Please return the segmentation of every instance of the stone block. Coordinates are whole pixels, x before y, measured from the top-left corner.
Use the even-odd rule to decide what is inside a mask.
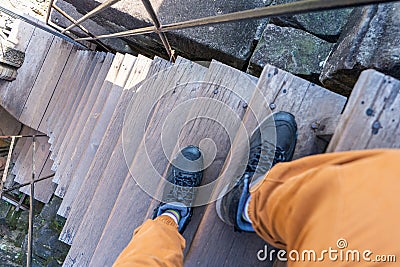
[[[285,16],[273,18],[272,17],[271,22],[277,25],[282,26],[288,26],[297,28],[308,32],[330,42],[336,42],[342,30],[346,24],[351,13],[353,9],[351,7],[346,9],[341,9],[303,14],[299,15]],[[295,2],[301,0],[276,0],[275,4],[285,4]]]
[[[0,44],[1,45],[0,56],[0,62],[7,65],[17,68],[21,67],[24,61],[25,57],[25,53],[23,52],[7,46],[3,44]]]
[[[199,27],[169,32],[167,36],[173,48],[177,54],[197,61],[208,61],[215,59],[239,68],[244,67],[251,55],[255,41],[259,38],[266,23],[266,19],[251,20]],[[230,1],[222,1],[206,0],[202,1],[192,0],[154,0],[152,4],[163,25],[176,22],[246,10],[265,6],[271,4],[272,0],[262,0],[248,1],[244,0]],[[86,28],[95,34],[115,32],[152,25],[148,15],[141,1],[134,0],[132,1],[122,1],[117,3],[110,8],[100,13],[89,21],[83,24]],[[167,56],[157,33],[123,38],[131,47],[141,53],[152,55]],[[88,0],[57,0],[56,4],[64,9],[76,19],[99,5],[100,1]],[[53,11],[52,20],[64,27],[70,24],[60,17],[60,15]]]
[[[317,81],[322,68],[323,63],[332,49],[333,45],[306,32],[294,28],[280,27],[272,24],[268,24],[260,40],[250,61],[248,72],[253,75],[258,76],[266,64],[272,65],[312,81]]]
[[[328,59],[321,75],[320,80],[326,87],[334,91],[345,94],[349,94],[354,86],[361,72],[366,69],[374,69],[400,79],[400,3],[390,3],[386,4],[374,5],[362,8],[357,8],[352,14],[337,44]]]
[[[17,73],[17,69],[14,67],[7,64],[1,63],[0,64],[0,79],[3,80],[8,81],[12,81],[16,79]]]

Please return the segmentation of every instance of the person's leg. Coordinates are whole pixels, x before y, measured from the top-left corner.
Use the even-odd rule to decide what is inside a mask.
[[[167,173],[166,181],[161,202],[154,211],[153,220],[148,220],[135,230],[132,240],[120,255],[113,266],[183,266],[183,251],[185,247],[185,241],[182,234],[189,222],[193,212],[193,207],[196,196],[196,187],[200,186],[203,175],[203,158],[202,154],[198,148],[194,146],[188,146],[180,151],[171,164]]]
[[[255,230],[264,240],[277,247],[289,251],[296,250],[301,254],[305,250],[314,250],[317,254],[317,258],[322,256],[322,251],[331,248],[338,251],[358,250],[361,258],[359,262],[350,261],[352,265],[359,264],[363,266],[367,263],[362,254],[366,250],[372,251],[372,255],[366,255],[373,261],[378,254],[400,256],[400,248],[398,244],[400,233],[397,229],[400,216],[399,194],[400,182],[400,150],[369,150],[327,154],[308,157],[288,163],[282,163],[275,166],[261,182],[252,188],[248,214]],[[346,259],[333,261],[325,254],[323,264],[336,265],[346,265]],[[295,266],[312,266],[313,261],[296,261]],[[337,243],[339,239],[345,239],[348,244],[346,248],[340,248]]]
[[[183,251],[185,247],[185,240],[178,231],[178,226],[172,218],[164,215],[156,218],[155,220],[148,220],[141,226],[135,230],[132,240],[119,256],[114,265],[114,267],[121,267],[125,266],[129,267],[134,266],[172,266],[176,267],[183,266]]]

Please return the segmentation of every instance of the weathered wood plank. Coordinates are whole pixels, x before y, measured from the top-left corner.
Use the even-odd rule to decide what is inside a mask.
[[[70,56],[67,61],[66,65],[62,73],[59,81],[50,99],[43,117],[40,122],[39,127],[39,131],[46,133],[48,136],[53,129],[55,125],[50,125],[50,119],[54,112],[56,112],[59,108],[60,102],[60,98],[62,97],[66,90],[68,83],[71,79],[76,70],[80,64],[79,63],[82,58],[82,53],[73,49],[71,52]]]
[[[25,22],[21,21],[17,20],[19,21],[16,21],[7,40],[8,45],[13,48],[19,50],[23,52],[25,52],[32,37],[35,27]],[[3,107],[3,99],[7,92],[9,84],[9,82],[2,80],[0,80],[0,103]],[[16,115],[12,114],[10,114],[14,116]]]
[[[28,152],[30,146],[28,138],[19,138],[17,142],[17,144],[14,150],[12,157],[14,163],[14,167],[12,168],[11,173],[15,175],[18,173],[19,168],[20,168],[25,157]],[[24,126],[21,132],[21,134],[29,135],[35,133],[36,131],[26,126]]]
[[[69,143],[69,139],[65,138],[67,133],[70,129],[73,130],[75,129],[77,121],[72,119],[75,117],[79,117],[91,93],[93,85],[95,82],[105,58],[106,53],[98,52],[93,59],[93,63],[89,69],[84,71],[88,71],[87,72],[84,82],[80,85],[82,88],[82,94],[77,97],[75,101],[71,110],[73,111],[68,114],[64,123],[60,128],[62,129],[57,133],[55,132],[53,133],[58,135],[58,139],[64,141],[55,143],[53,147],[53,152],[55,155],[59,155],[59,150],[63,144]],[[65,155],[61,154],[56,158],[60,161]]]
[[[75,62],[76,66],[73,67],[74,71],[70,73],[65,77],[64,84],[61,84],[59,93],[57,95],[57,99],[55,99],[55,105],[51,108],[53,108],[46,121],[46,125],[49,138],[49,143],[52,145],[57,137],[53,132],[59,130],[57,128],[59,121],[64,117],[65,108],[72,100],[78,93],[79,89],[79,84],[84,77],[83,76],[85,72],[83,70],[91,65],[89,65],[90,52],[83,50],[78,50],[76,55],[77,59]],[[54,159],[55,155],[51,154],[51,159]]]
[[[26,141],[26,138],[19,138],[17,141],[15,146],[13,150],[12,157],[12,162],[15,163],[19,157],[19,156],[21,153],[23,148]],[[34,131],[27,126],[23,125],[21,130],[19,134],[25,135],[29,135],[29,134]]]
[[[295,154],[296,158],[312,154],[323,152],[325,147],[316,145],[318,137],[311,126],[312,122],[319,121],[325,121],[324,118],[340,115],[346,100],[345,98],[272,66],[266,66],[261,76],[256,90],[249,105],[252,111],[248,111],[243,120],[245,127],[250,134],[257,125],[257,118],[265,117],[269,113],[268,106],[276,107],[273,111],[287,111],[293,113],[297,119],[298,127],[298,145]],[[257,252],[264,247],[265,242],[255,235],[233,233],[232,227],[227,226],[217,217],[214,204],[207,205],[207,207],[185,261],[185,265],[192,266],[200,264],[206,266],[212,264],[219,265],[235,265],[236,258],[229,256],[239,252],[247,254],[246,263],[250,265],[256,265],[260,263],[257,258]],[[245,162],[248,156],[235,146],[246,138],[239,134],[235,139],[231,154],[243,155],[241,160],[238,156],[237,161],[225,162],[224,171]],[[209,235],[210,228],[217,235]],[[225,249],[216,251],[216,247]],[[212,246],[206,246],[212,242]],[[227,244],[234,244],[228,247]]]
[[[29,43],[33,35],[35,28],[34,26],[26,22],[20,20],[16,20],[18,21],[15,21],[10,34],[7,39],[7,44],[14,48],[14,49],[19,50],[23,52],[26,52]]]
[[[117,53],[110,68],[108,72],[105,80],[99,79],[95,86],[100,86],[101,88],[98,95],[96,96],[95,101],[93,105],[88,105],[83,112],[82,116],[87,119],[83,120],[79,120],[75,130],[72,135],[70,142],[72,145],[67,146],[67,149],[62,153],[71,159],[81,148],[77,146],[78,142],[83,139],[87,143],[89,138],[88,134],[82,135],[93,129],[95,123],[103,107],[106,100],[120,69],[124,55]],[[59,180],[53,179],[54,183],[59,183]]]
[[[89,194],[91,197],[84,199],[76,198],[71,214],[63,230],[70,234],[74,241],[69,253],[72,258],[76,254],[80,255],[76,260],[81,265],[88,265],[96,247],[118,194],[125,179],[128,173],[128,169],[125,163],[124,158],[121,133],[125,113],[132,96],[138,87],[133,85],[137,84],[147,76],[151,75],[155,68],[149,71],[149,68],[152,61],[143,57],[139,57],[131,74],[131,78],[125,88],[124,94],[121,98],[120,106],[116,111],[114,119],[109,128],[109,135],[103,139],[104,149],[112,143],[112,153],[111,158],[103,156],[107,150],[104,150],[98,158],[97,164],[92,165],[89,175],[86,180],[88,188],[83,185],[79,195]],[[101,171],[96,172],[95,168],[96,165],[100,167]],[[102,160],[109,163],[105,165],[101,163]],[[165,62],[164,66],[168,66],[169,62]],[[92,175],[93,170],[98,175]],[[86,245],[88,240],[90,240],[90,245]],[[96,225],[96,229],[92,230],[94,225]],[[92,229],[89,233],[86,229]],[[113,129],[117,133],[112,133]],[[69,223],[74,221],[77,223]],[[81,218],[78,219],[79,214]]]
[[[57,195],[62,195],[67,188],[68,190],[59,209],[59,215],[65,216],[66,213],[61,212],[67,210],[63,208],[70,206],[75,196],[78,192],[85,176],[90,167],[100,143],[110,121],[114,111],[134,64],[136,57],[126,54],[122,63],[116,79],[101,110],[97,113],[99,114],[92,128],[88,130],[88,135],[84,131],[82,135],[90,137],[84,141],[80,140],[76,147],[81,148],[81,150],[73,156],[70,161],[68,161],[65,169],[61,171],[62,175],[58,186],[56,192]]]
[[[400,81],[373,70],[367,70],[362,73],[353,90],[348,103],[333,136],[328,148],[328,152],[382,148],[400,148],[400,118],[399,114],[400,110]]]
[[[35,185],[34,198],[39,201],[43,203],[48,203],[50,200],[55,190],[55,184],[53,183],[51,178],[35,183]],[[40,175],[36,175],[36,179],[48,176],[54,173],[51,170],[52,162],[49,157],[50,153],[50,151],[47,152],[48,156],[44,165],[43,169],[39,172],[37,173]],[[30,195],[30,186],[25,186],[20,189],[20,191],[28,195]]]
[[[18,71],[18,78],[12,82],[8,83],[6,89],[3,90],[2,101],[2,106],[11,114],[15,117],[19,118],[30,93],[34,83],[43,65],[43,63],[48,52],[51,44],[53,42],[54,36],[37,28],[35,28],[27,48],[26,53],[25,61],[21,68]]]
[[[84,101],[82,99],[79,107],[71,123],[75,127],[69,127],[69,128],[65,136],[65,140],[60,147],[59,152],[62,157],[66,156],[65,152],[69,146],[74,146],[74,143],[71,143],[74,134],[78,127],[82,127],[82,126],[87,119],[94,104],[99,94],[102,85],[111,66],[114,56],[113,54],[109,53],[106,56],[96,77],[92,77],[94,80],[89,83],[86,90],[90,94]]]
[[[151,199],[136,183],[134,179],[128,174],[121,188],[122,188],[116,200],[109,219],[105,227],[98,245],[91,259],[90,265],[95,266],[111,266],[115,259],[130,239],[134,228],[141,224],[144,218],[150,203]],[[137,126],[144,125],[147,119],[141,112],[143,105],[150,103],[155,103],[155,100],[166,91],[173,88],[178,84],[184,84],[204,79],[205,69],[196,64],[191,63],[184,67],[180,65],[172,68],[160,73],[146,81],[146,82],[140,90],[147,94],[137,94],[134,103],[135,107],[132,108],[132,114],[136,114],[131,119],[131,123],[136,123]],[[129,149],[133,153],[137,152],[142,143],[143,133],[141,129],[131,137],[135,137],[134,143],[130,143]],[[112,241],[119,239],[118,244],[110,245]],[[160,104],[158,108],[173,108],[173,106],[165,107]],[[157,122],[151,121],[149,125],[160,123],[160,121]],[[130,218],[129,220],[121,219],[122,218]],[[170,96],[175,99],[175,95]]]
[[[23,123],[34,129],[37,129],[46,109],[48,103],[51,97],[63,71],[65,67],[67,60],[70,55],[73,45],[66,41],[59,38],[55,38],[51,46],[38,76],[26,102],[19,120]]]
[[[149,70],[151,60],[142,56],[139,56],[134,66],[113,114],[109,125],[97,151],[89,170],[85,176],[79,192],[75,197],[75,199],[71,204],[72,207],[67,207],[67,210],[71,210],[68,216],[67,221],[61,234],[60,239],[66,243],[71,244],[75,232],[73,229],[77,230],[84,214],[92,199],[102,175],[113,152],[116,147],[117,141],[121,133],[122,129],[125,112],[130,100],[136,89],[135,85],[141,82],[146,76]],[[118,162],[118,164],[123,165],[125,164],[123,160]],[[64,233],[69,233],[65,237]]]
[[[32,138],[28,138],[27,143],[30,144],[29,148],[27,152],[23,161],[22,162],[14,181],[20,184],[26,183],[30,181],[32,177],[32,161],[33,145]],[[47,137],[36,137],[35,164],[35,174],[36,176],[41,173],[48,156],[49,152],[49,146]]]
[[[77,67],[74,73],[72,73],[70,80],[66,81],[65,87],[64,87],[58,100],[58,104],[48,119],[48,123],[52,128],[49,134],[49,141],[52,145],[56,141],[58,137],[57,132],[60,131],[59,126],[60,121],[65,121],[65,116],[71,112],[70,108],[75,100],[81,89],[80,84],[84,81],[86,72],[85,73],[85,69],[90,68],[93,62],[92,61],[94,54],[89,51],[82,50],[77,52],[79,53],[81,58]],[[53,160],[55,155],[51,154],[51,157]]]
[[[52,144],[52,159],[58,155],[58,150],[53,149],[56,147],[58,149],[59,145],[64,141],[64,136],[63,132],[65,128],[71,127],[68,120],[72,112],[72,114],[76,113],[76,109],[78,104],[80,100],[84,94],[86,86],[89,81],[91,74],[96,66],[100,56],[94,53],[90,52],[86,57],[87,62],[81,71],[82,73],[81,77],[75,87],[71,92],[65,106],[61,112],[60,116],[54,129],[52,134],[54,141]]]

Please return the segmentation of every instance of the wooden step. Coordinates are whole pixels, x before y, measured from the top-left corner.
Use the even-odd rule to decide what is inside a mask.
[[[77,230],[82,220],[82,218],[94,195],[99,181],[101,180],[103,172],[106,172],[106,168],[111,156],[115,154],[116,144],[121,133],[125,111],[130,100],[135,91],[136,87],[134,85],[144,79],[149,71],[151,60],[140,55],[136,61],[127,83],[117,105],[109,125],[89,170],[86,175],[78,193],[71,204],[71,207],[67,207],[66,210],[69,210],[68,218],[59,239],[66,243],[71,244],[75,233],[74,229]],[[118,166],[126,166],[123,160],[119,162],[113,162]],[[112,168],[117,173],[119,173],[116,168]],[[113,181],[117,179],[109,179]],[[67,236],[63,234],[68,233]]]
[[[65,210],[70,210],[67,221],[59,239],[71,245],[75,233],[74,229],[78,230],[78,228],[87,208],[89,205],[104,171],[111,156],[115,154],[117,141],[121,133],[125,111],[136,88],[134,84],[139,82],[145,78],[148,72],[151,61],[147,58],[139,56],[135,63],[134,67],[129,78],[117,105],[106,133],[103,138],[92,164],[82,184],[78,194],[75,197],[75,201],[71,202],[71,206]],[[118,166],[124,166],[124,160],[117,162],[113,162]],[[117,168],[115,166],[114,169],[115,173],[119,173]],[[108,177],[106,177],[110,180],[115,180]]]
[[[39,74],[44,61],[54,39],[54,36],[49,33],[37,28],[33,28],[33,33],[29,39],[21,36],[25,34],[29,35],[32,31],[32,27],[25,24],[21,24],[25,26],[17,29],[18,33],[16,33],[18,39],[16,41],[20,40],[20,42],[26,42],[19,45],[26,54],[23,65],[18,70],[18,79],[8,83],[8,86],[3,91],[1,97],[1,105],[12,115],[16,118],[19,119],[23,110],[23,108],[28,98],[32,88]]]
[[[54,113],[59,111],[61,103],[61,99],[65,98],[64,96],[69,89],[70,82],[78,67],[83,56],[81,51],[77,51],[73,49],[66,63],[66,65],[57,84],[49,102],[47,105],[46,110],[39,124],[39,131],[43,132],[50,136],[51,131],[54,129],[54,125],[50,125],[50,119]]]
[[[16,143],[13,150],[12,157],[12,162],[15,164],[19,157],[19,156],[22,152],[23,147],[27,139],[28,138],[18,138],[17,140],[16,138]],[[29,135],[35,132],[37,132],[36,131],[25,125],[23,125],[20,134],[23,135]]]
[[[20,51],[25,52],[28,46],[33,34],[35,27],[25,22],[17,20],[14,24],[11,31],[9,36],[7,39],[7,43],[10,47]],[[16,114],[11,113],[6,107],[5,98],[8,93],[8,90],[11,86],[11,82],[0,80],[0,103],[15,119]]]
[[[121,186],[121,190],[116,198],[114,198],[115,202],[108,203],[110,206],[101,211],[98,207],[96,210],[106,216],[108,212],[111,212],[107,223],[104,227],[104,230],[100,237],[99,233],[95,233],[90,237],[91,234],[85,233],[85,238],[93,238],[97,241],[99,237],[101,238],[93,256],[91,251],[87,250],[87,255],[76,256],[86,262],[89,258],[91,266],[111,266],[113,262],[120,252],[129,241],[135,227],[139,226],[143,221],[151,200],[151,197],[141,190],[132,177],[128,174]],[[139,91],[148,93],[139,95],[132,104],[135,105],[132,110],[137,115],[130,118],[130,122],[138,126],[144,124],[147,118],[141,114],[140,110],[146,109],[143,105],[150,103],[155,103],[159,96],[168,90],[180,85],[184,88],[188,88],[188,83],[202,80],[207,70],[197,64],[189,63],[190,64],[179,65],[158,74],[149,79]],[[167,94],[172,104],[165,106],[163,104],[170,101],[161,102],[157,108],[163,111],[157,119],[157,121],[150,121],[148,127],[157,128],[153,125],[160,125],[167,114],[171,111],[184,100],[193,97],[194,93],[190,94],[191,90],[185,91],[185,97],[179,94]],[[131,152],[138,151],[134,154],[140,153],[138,149],[140,149],[144,132],[140,132],[133,137],[135,137],[129,148]],[[112,246],[111,247],[109,241],[119,239],[119,243]],[[85,219],[85,229],[89,228],[91,222]],[[96,213],[94,209],[89,214],[94,217]],[[79,228],[79,232],[84,233],[83,228]],[[100,196],[100,191],[96,191],[96,195]],[[180,60],[183,63],[188,61]],[[71,248],[70,253],[74,253]],[[158,150],[160,153],[161,146]]]
[[[85,92],[86,86],[90,79],[92,73],[97,65],[97,62],[100,60],[99,55],[91,52],[90,51],[86,58],[87,62],[81,71],[82,73],[79,79],[77,84],[73,86],[76,89],[71,90],[71,94],[69,96],[63,109],[57,118],[56,117],[57,122],[55,127],[53,131],[54,142],[52,144],[52,159],[55,159],[58,153],[58,150],[54,150],[55,146],[57,149],[63,141],[64,134],[62,133],[65,127],[69,127],[72,125],[68,125],[68,119],[70,115],[75,113],[80,100]]]
[[[76,62],[77,66],[74,68],[74,72],[70,76],[69,80],[66,80],[61,92],[57,100],[57,104],[47,120],[47,123],[50,130],[48,133],[50,143],[53,144],[58,137],[56,133],[61,129],[58,128],[60,121],[65,121],[65,117],[69,112],[77,95],[82,88],[79,86],[85,78],[84,74],[86,74],[85,70],[91,66],[93,62],[91,58],[95,56],[92,52],[84,50],[78,51],[78,57],[81,59]],[[55,155],[51,155],[51,160],[52,158],[54,161]]]
[[[43,116],[49,101],[64,69],[73,47],[72,44],[60,38],[55,38],[52,43],[37,77],[26,102],[19,120],[20,121],[34,129],[38,129],[39,124]]]
[[[22,162],[14,181],[20,184],[26,183],[31,181],[32,175],[32,163],[33,143],[32,138],[28,138],[27,144],[29,144],[29,148]],[[36,137],[35,162],[35,175],[40,174],[44,166],[49,154],[49,146],[47,137]]]
[[[391,77],[378,72],[374,70],[365,70],[360,76],[353,90],[337,128],[328,148],[328,152],[383,148],[400,148],[400,118],[399,114],[400,110],[400,81]]]
[[[91,90],[90,96],[76,124],[75,129],[71,129],[72,133],[69,133],[65,143],[63,143],[62,153],[63,157],[70,156],[74,153],[75,147],[81,135],[85,128],[86,122],[90,120],[95,120],[97,117],[95,110],[100,109],[104,103],[106,99],[109,92],[110,83],[106,81],[108,76],[108,79],[115,79],[112,75],[117,75],[117,71],[118,71],[123,58],[123,54],[117,54],[117,57],[112,56],[108,56],[104,65],[104,69],[101,70],[101,75],[98,75],[97,79]],[[57,158],[54,165],[55,165],[53,169],[57,169],[57,168],[60,163]],[[59,176],[54,181],[58,183]],[[93,118],[89,117],[93,115]]]
[[[81,113],[83,108],[87,102],[89,96],[90,96],[93,85],[98,75],[105,58],[106,54],[102,52],[98,52],[95,56],[92,64],[90,69],[86,70],[87,72],[85,80],[81,85],[83,92],[83,94],[77,97],[71,111],[67,116],[67,118],[64,122],[64,124],[60,126],[60,131],[53,133],[58,136],[58,140],[63,140],[54,144],[53,149],[53,153],[58,156],[60,147],[65,143],[69,143],[69,139],[65,139],[68,130],[77,128],[73,121],[74,116],[79,117]],[[60,154],[62,155],[57,158],[62,158],[64,154]],[[76,123],[76,119],[74,122]]]
[[[54,193],[56,187],[57,186],[53,183],[51,178],[48,179],[35,183],[34,198],[39,201],[43,203],[48,203]],[[49,157],[50,151],[48,151],[48,156],[45,162],[43,169],[39,172],[37,172],[35,180],[36,179],[40,179],[38,178],[46,177],[53,174],[53,171],[51,171],[52,161]],[[25,186],[20,189],[21,192],[30,195],[30,186]]]
[[[122,148],[121,137],[124,115],[133,95],[143,79],[152,75],[159,71],[162,66],[166,68],[171,64],[161,59],[157,59],[153,62],[147,58],[139,56],[136,62],[122,96],[113,115],[113,118],[104,137],[91,167],[72,206],[68,219],[60,236],[60,240],[71,245],[78,229],[82,229],[80,236],[84,237],[89,234],[85,231],[87,225],[95,222],[90,218],[94,213],[99,218],[95,220],[98,227],[96,232],[99,239],[102,230],[99,229],[107,220],[110,210],[106,208],[113,205],[112,198],[117,196],[121,185],[128,172],[124,159]],[[74,243],[74,247],[81,247],[82,242],[78,240]],[[86,215],[89,204],[91,213]],[[90,255],[94,252],[95,244],[91,253],[84,253]],[[101,205],[106,205],[100,210],[98,210]],[[79,228],[81,222],[83,222],[82,228]],[[105,187],[107,194],[104,193]]]
[[[136,57],[129,55],[125,55],[119,71],[115,81],[111,87],[108,95],[103,105],[97,107],[96,117],[91,128],[81,134],[83,136],[76,145],[77,149],[70,161],[64,161],[62,166],[60,164],[60,171],[56,172],[61,174],[56,192],[56,194],[60,196],[64,195],[70,184],[72,185],[71,189],[66,200],[63,201],[64,204],[73,199],[75,193],[77,193],[95,155],[98,147],[105,132],[122,91],[134,64]],[[64,205],[61,204],[59,211],[63,210]]]
[[[99,93],[96,98],[94,105],[92,107],[88,107],[85,110],[83,115],[88,118],[85,120],[80,120],[73,133],[70,142],[70,143],[74,145],[69,145],[63,154],[68,157],[67,160],[72,160],[76,153],[82,153],[82,148],[78,147],[77,145],[79,141],[88,142],[90,135],[88,134],[84,135],[83,132],[87,133],[92,130],[101,111],[106,101],[111,88],[118,74],[119,70],[121,66],[124,55],[117,53],[114,59],[110,69],[105,80],[97,82],[95,86],[101,86]],[[58,184],[59,182],[59,177],[52,180]],[[65,194],[63,192],[62,196]]]
[[[264,96],[267,105],[275,107],[274,111],[288,111],[295,115],[298,125],[298,145],[295,152],[295,158],[323,152],[326,147],[326,143],[319,145],[318,136],[312,124],[323,122],[336,122],[327,118],[340,116],[347,99],[284,71],[271,66],[266,66],[261,76],[257,87],[260,91],[256,90],[249,105],[253,108],[253,112],[248,111],[244,118],[244,123],[249,133],[257,126],[257,122],[251,113],[258,114],[257,118],[268,113],[262,100]],[[259,265],[256,252],[264,247],[265,242],[255,235],[250,235],[235,233],[232,227],[226,225],[217,217],[214,204],[208,204],[194,237],[193,241],[185,259],[185,265],[192,266],[200,264],[206,266],[212,264],[217,266],[224,265],[234,265],[237,259],[231,255],[236,255],[237,251],[249,255],[246,259],[246,265]],[[225,168],[236,166],[245,161],[248,155],[232,146],[233,154],[243,156],[235,161],[225,163]],[[238,135],[235,139],[234,144],[245,139],[243,135]],[[194,222],[200,214],[195,211]],[[331,130],[336,126],[325,125]],[[210,229],[217,235],[210,235]],[[224,249],[216,251],[215,247]],[[206,244],[213,244],[211,247]],[[231,247],[226,244],[233,244]],[[194,228],[191,224],[190,229]]]
[[[84,123],[88,118],[91,110],[99,94],[102,84],[103,84],[107,74],[111,67],[112,62],[114,58],[114,54],[108,53],[105,58],[100,70],[97,76],[92,78],[96,79],[91,82],[88,86],[87,90],[90,94],[85,101],[81,101],[80,107],[78,109],[71,123],[75,127],[69,127],[61,146],[59,150],[60,155],[63,157],[66,155],[65,150],[70,146],[74,146],[74,143],[70,143],[73,137],[75,131],[83,127]]]
[[[26,155],[27,155],[31,145],[31,140],[28,140],[28,138],[23,138],[24,141],[22,142],[21,143],[22,146],[18,158],[16,158],[14,167],[11,171],[12,174],[17,175],[19,171],[19,170],[23,164],[23,162],[25,159]],[[33,130],[29,131],[29,134],[32,134],[36,131]]]

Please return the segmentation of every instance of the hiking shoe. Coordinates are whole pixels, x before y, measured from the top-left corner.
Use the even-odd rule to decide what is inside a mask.
[[[203,157],[200,150],[194,146],[188,146],[179,153],[172,162],[167,173],[167,182],[164,188],[163,197],[162,201],[154,211],[153,219],[161,215],[167,211],[172,210],[178,212],[180,217],[178,225],[178,229],[181,234],[184,231],[191,218],[193,211],[192,207],[194,203],[197,191],[196,187],[200,186],[203,175]]]
[[[293,156],[296,144],[297,136],[297,126],[293,115],[286,112],[278,112],[266,118],[255,130],[251,136],[250,141],[250,149],[248,162],[244,174],[231,182],[231,184],[227,185],[221,193],[216,205],[217,213],[221,220],[230,225],[233,225],[236,231],[254,232],[253,226],[242,217],[247,200],[250,195],[250,187],[265,177],[266,173],[276,164],[280,162],[286,162],[291,160]]]

